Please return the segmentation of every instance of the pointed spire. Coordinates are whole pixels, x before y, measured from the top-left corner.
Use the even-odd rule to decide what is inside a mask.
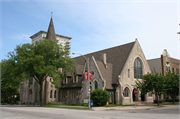
[[[46,38],[49,40],[53,40],[53,41],[57,42],[54,28],[52,16],[51,17],[51,18],[48,30]],[[51,14],[52,14],[52,13],[51,12]]]

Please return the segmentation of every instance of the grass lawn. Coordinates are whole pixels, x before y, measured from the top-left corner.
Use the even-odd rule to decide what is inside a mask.
[[[49,107],[62,108],[75,109],[89,109],[89,108],[85,106],[75,105],[44,105],[41,107]]]
[[[114,107],[123,106],[121,107],[130,106],[135,106],[135,104],[131,104],[133,105],[107,105],[103,107]]]
[[[4,103],[4,105],[7,105],[7,103]],[[3,105],[3,103],[0,104]]]
[[[179,102],[175,102],[177,103],[172,104],[174,103],[162,104],[165,105],[179,105]]]

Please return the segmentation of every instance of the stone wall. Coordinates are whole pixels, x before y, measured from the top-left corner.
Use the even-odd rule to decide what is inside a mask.
[[[136,39],[136,41],[131,51],[129,56],[121,73],[119,77],[119,84],[120,82],[119,91],[119,96],[120,94],[119,98],[121,99],[118,99],[120,104],[132,104],[133,102],[133,92],[134,94],[133,90],[136,84],[135,82],[136,80],[134,77],[134,62],[136,58],[139,58],[141,60],[143,67],[142,65],[143,69],[143,75],[148,73],[148,72],[150,73],[151,71],[145,57],[143,52],[140,46],[138,41]],[[123,92],[126,87],[129,89],[129,97],[125,97],[123,96]],[[149,96],[148,98],[145,94],[145,101],[150,101]],[[140,92],[138,95],[138,100],[142,99],[140,97]],[[129,78],[128,75],[128,68],[129,70]]]

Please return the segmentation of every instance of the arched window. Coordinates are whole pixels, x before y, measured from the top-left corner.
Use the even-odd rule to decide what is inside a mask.
[[[98,89],[98,85],[97,81],[94,82],[95,88],[96,89]]]
[[[56,89],[54,92],[54,98],[56,98]]]
[[[52,89],[50,92],[50,98],[52,98]]]
[[[129,97],[129,91],[127,87],[126,87],[123,92],[124,97]]]
[[[142,63],[140,59],[138,58],[136,58],[134,62],[134,78],[142,79],[143,74]]]

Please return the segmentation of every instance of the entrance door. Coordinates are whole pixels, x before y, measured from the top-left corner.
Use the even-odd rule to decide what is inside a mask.
[[[135,90],[135,89],[134,87],[132,94],[133,92],[132,96],[133,94],[133,101],[135,101],[135,97],[137,102],[137,99],[134,92]]]
[[[109,92],[110,95],[109,100],[109,104],[113,104],[113,93],[111,92]]]
[[[145,101],[145,95],[141,95],[141,101]]]

